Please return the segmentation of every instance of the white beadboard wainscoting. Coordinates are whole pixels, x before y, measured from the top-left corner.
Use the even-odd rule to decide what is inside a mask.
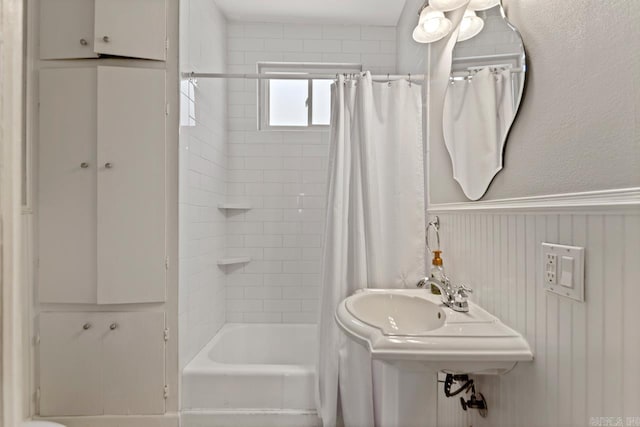
[[[429,216],[439,215],[444,265],[453,282],[466,284],[474,289],[472,300],[494,314],[526,337],[534,353],[535,361],[518,365],[511,373],[497,377],[476,377],[477,389],[488,399],[489,417],[483,420],[472,410],[461,418],[449,409],[440,412],[439,421],[442,425],[477,426],[574,426],[607,425],[619,418],[623,425],[638,425],[640,420],[640,206],[636,203],[616,203],[607,207],[602,203],[590,202],[581,207],[563,206],[559,198],[546,210],[541,206],[518,209],[516,205],[501,208],[467,204],[449,209],[441,206],[430,209]],[[585,247],[585,303],[544,292],[542,275],[541,241]],[[604,419],[591,417],[616,417]]]

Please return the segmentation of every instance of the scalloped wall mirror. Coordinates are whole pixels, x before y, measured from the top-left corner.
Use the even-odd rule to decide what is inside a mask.
[[[467,198],[474,201],[482,198],[494,177],[503,168],[503,154],[507,138],[522,99],[526,71],[525,52],[522,39],[516,28],[508,22],[503,6],[499,4],[484,10],[472,10],[472,0],[460,24],[457,42],[453,51],[451,73],[443,107],[443,127],[445,143],[452,162],[454,179],[458,182]]]

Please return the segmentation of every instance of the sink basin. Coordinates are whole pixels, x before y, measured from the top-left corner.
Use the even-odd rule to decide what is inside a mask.
[[[413,296],[394,293],[372,293],[362,292],[347,301],[346,308],[354,317],[369,325],[373,326],[381,330],[384,335],[417,336],[441,327],[445,324],[445,314],[439,305],[426,299]]]
[[[534,358],[529,346],[523,336],[471,301],[468,312],[455,312],[441,303],[440,296],[421,289],[364,289],[342,301],[336,310],[335,319],[338,325],[349,338],[367,347],[373,359],[392,361],[414,361],[434,369],[457,373],[473,373],[496,374],[508,371],[518,362],[530,361]]]
[[[360,398],[363,388],[360,381],[351,380],[370,377],[372,386],[375,424],[384,427],[395,426],[432,427],[438,425],[437,419],[439,394],[438,373],[498,375],[508,373],[519,362],[532,361],[533,355],[523,336],[477,305],[469,301],[469,312],[456,312],[442,304],[440,296],[423,289],[366,289],[357,292],[342,301],[337,307],[335,321],[348,338],[340,352],[340,373],[344,369],[349,380],[340,384],[340,393],[349,399]],[[345,405],[347,409],[358,405]]]

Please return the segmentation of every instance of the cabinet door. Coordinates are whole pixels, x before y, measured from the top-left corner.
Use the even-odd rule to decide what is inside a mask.
[[[138,58],[161,60],[166,60],[166,0],[95,0],[95,49],[97,53]]]
[[[39,325],[40,334],[39,357],[40,410],[40,416],[89,415],[98,415],[103,413],[102,396],[102,335],[105,331],[100,331],[100,314],[90,313],[41,313]]]
[[[43,69],[40,73],[40,88],[38,194],[38,226],[39,238],[38,251],[39,265],[38,269],[39,301],[54,303],[96,303],[96,165],[96,101],[96,68],[67,68],[63,69]]]
[[[164,390],[165,380],[165,349],[164,332],[165,324],[164,313],[147,313],[105,313],[108,332],[103,338],[104,382],[104,413],[114,415],[125,414],[163,414],[165,410]]]
[[[164,301],[165,296],[165,75],[163,70],[158,70],[110,67],[98,67],[98,304],[158,302]]]
[[[40,59],[60,59],[93,58],[98,56],[94,51],[94,30],[93,26],[94,18],[94,0],[41,0],[40,5]]]

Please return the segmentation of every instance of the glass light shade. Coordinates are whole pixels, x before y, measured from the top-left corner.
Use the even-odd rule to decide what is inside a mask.
[[[441,11],[434,11],[431,7],[427,7],[421,12],[418,25],[416,27],[413,32],[413,38],[416,42],[423,43],[429,43],[434,42],[443,38],[451,31],[452,23]]]
[[[476,11],[481,11],[489,9],[496,6],[500,4],[500,0],[470,0],[468,7],[470,9]]]
[[[445,12],[454,10],[466,5],[468,0],[429,0],[429,6],[434,10]]]
[[[484,26],[484,22],[481,18],[477,16],[475,12],[469,9],[467,9],[464,14],[463,18],[461,22],[457,41],[459,42],[471,39],[477,35],[481,32]]]

